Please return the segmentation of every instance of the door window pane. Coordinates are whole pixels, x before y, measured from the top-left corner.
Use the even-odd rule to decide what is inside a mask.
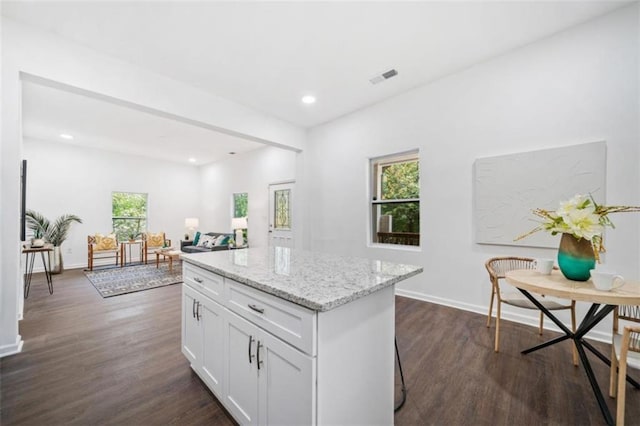
[[[275,200],[274,205],[275,210],[274,213],[274,229],[290,229],[290,202],[289,204],[290,196],[290,189],[283,189],[274,191],[274,196]]]

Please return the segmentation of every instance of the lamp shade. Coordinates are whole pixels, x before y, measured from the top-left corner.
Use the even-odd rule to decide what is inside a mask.
[[[188,228],[197,228],[199,225],[199,219],[197,218],[186,218],[185,221],[185,227]]]
[[[247,221],[247,217],[242,217],[238,218],[232,218],[231,228],[234,229],[244,229],[248,227]]]

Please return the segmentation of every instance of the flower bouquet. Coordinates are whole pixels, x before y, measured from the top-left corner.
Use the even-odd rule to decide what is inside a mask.
[[[560,202],[559,208],[555,211],[550,211],[538,208],[533,210],[534,215],[541,219],[540,225],[530,231],[518,237],[516,241],[542,230],[549,232],[553,235],[563,234],[558,255],[558,262],[561,270],[567,278],[582,281],[586,281],[589,277],[589,272],[595,265],[595,261],[599,261],[599,253],[604,252],[602,233],[606,227],[616,228],[608,216],[612,213],[629,212],[640,212],[640,207],[626,206],[605,206],[597,204],[591,195],[578,194],[569,200]]]
[[[591,242],[595,258],[599,259],[598,253],[605,251],[602,236],[605,227],[616,228],[608,216],[612,213],[627,212],[640,212],[640,207],[626,206],[605,206],[597,204],[591,195],[577,194],[568,201],[561,201],[559,207],[555,212],[537,208],[533,210],[533,214],[542,219],[540,225],[525,234],[518,237],[516,241],[542,230],[548,231],[553,235],[564,233],[570,234],[579,239],[583,238]]]

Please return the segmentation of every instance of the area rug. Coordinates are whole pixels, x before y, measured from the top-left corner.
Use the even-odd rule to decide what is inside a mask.
[[[180,283],[182,282],[182,269],[179,264],[174,266],[173,271],[169,273],[168,264],[161,264],[158,269],[155,264],[130,266],[105,269],[101,270],[85,271],[85,274],[90,281],[103,298],[115,296]]]

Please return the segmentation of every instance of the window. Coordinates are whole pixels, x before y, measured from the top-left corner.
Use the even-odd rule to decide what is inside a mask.
[[[235,218],[242,217],[248,217],[248,193],[233,193],[233,216],[231,216]],[[248,230],[244,228],[243,233],[243,237],[245,241],[248,241]]]
[[[371,160],[371,182],[372,188],[371,215],[372,243],[420,246],[420,205],[419,166],[418,151],[377,158]]]
[[[147,220],[147,193],[142,193],[112,192],[112,218],[113,230],[119,241],[139,238],[142,233],[146,232]]]
[[[233,217],[246,217],[248,209],[248,193],[233,193]]]

